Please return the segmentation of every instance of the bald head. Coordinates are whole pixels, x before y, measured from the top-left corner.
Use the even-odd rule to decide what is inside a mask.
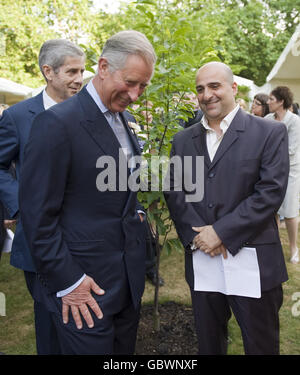
[[[201,67],[198,71],[196,77],[196,84],[197,96],[199,104],[210,124],[215,124],[218,126],[224,117],[228,114],[236,107],[235,98],[237,91],[237,85],[234,81],[233,73],[229,66],[220,62],[210,62]]]
[[[202,73],[206,74],[204,73],[209,70],[213,70],[219,73],[223,73],[224,74],[224,78],[228,81],[229,84],[233,84],[234,80],[234,76],[232,71],[230,67],[227,65],[221,62],[219,62],[213,61],[215,62],[211,62],[207,63],[200,68],[197,73],[197,76]]]

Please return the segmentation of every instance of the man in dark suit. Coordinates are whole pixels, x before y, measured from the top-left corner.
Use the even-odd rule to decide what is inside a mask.
[[[130,354],[134,353],[141,298],[143,293],[145,280],[145,227],[138,212],[137,194],[128,188],[127,183],[135,167],[130,163],[134,155],[140,155],[139,145],[129,128],[123,113],[128,105],[134,102],[143,92],[152,77],[156,57],[152,46],[144,35],[136,31],[123,31],[111,37],[106,43],[99,61],[96,75],[79,94],[41,114],[35,119],[26,149],[20,188],[21,216],[26,234],[39,275],[40,287],[36,292],[43,297],[46,305],[52,313],[63,354]]]
[[[3,245],[5,240],[6,232],[4,225],[4,208],[0,200],[0,257],[1,257]]]
[[[248,115],[236,105],[234,99],[237,92],[237,85],[234,81],[231,69],[226,64],[211,62],[200,68],[196,77],[196,87],[200,106],[205,114],[201,122],[175,135],[170,156],[191,157],[193,162],[179,174],[172,166],[171,171],[171,189],[165,194],[167,203],[181,241],[186,249],[186,275],[191,291],[200,354],[226,354],[227,346],[227,324],[233,310],[241,329],[246,354],[279,354],[279,321],[278,314],[282,301],[282,283],[288,279],[275,217],[285,194],[288,174],[288,149],[287,132],[284,125]],[[188,174],[190,181],[204,182],[203,196],[198,192],[199,199],[194,198],[195,192],[185,189],[173,189],[177,186],[176,176],[180,176],[184,179]],[[203,169],[194,167],[197,156],[203,159]],[[199,171],[204,173],[200,176],[196,176]]]
[[[82,86],[85,63],[85,55],[81,49],[69,41],[60,39],[46,41],[40,49],[39,58],[40,69],[46,81],[46,87],[39,95],[16,104],[4,111],[0,121],[0,198],[7,209],[10,218],[18,218],[19,212],[18,196],[20,172],[23,162],[24,149],[27,142],[33,121],[37,115],[55,104],[64,100],[78,92]],[[51,316],[39,299],[35,298],[34,303],[35,322],[37,349],[37,354],[59,354],[60,350],[53,325]],[[11,262],[13,266],[24,270],[26,282],[31,295],[33,295],[37,276],[35,267],[23,230],[22,222],[18,220],[14,239],[12,247]],[[12,162],[16,164],[16,178],[13,177],[9,170]]]

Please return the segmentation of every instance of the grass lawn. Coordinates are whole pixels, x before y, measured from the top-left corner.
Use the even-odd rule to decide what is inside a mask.
[[[9,254],[3,254],[0,264],[0,301],[5,295],[6,309],[6,316],[0,316],[0,351],[9,354],[36,354],[35,345],[34,325],[33,314],[33,304],[26,287],[23,272],[14,268],[9,265]],[[300,354],[300,264],[296,265],[288,263],[289,255],[287,249],[288,244],[286,231],[283,227],[280,231],[288,267],[289,279],[284,285],[284,301],[280,312],[281,326],[281,354]],[[165,281],[165,286],[160,289],[160,300],[162,303],[166,301],[174,301],[185,304],[191,304],[190,300],[189,289],[184,279],[184,267],[183,254],[173,251],[169,257],[163,253],[161,263],[161,273]],[[231,318],[229,327],[230,337],[229,354],[243,354],[243,347],[239,328],[234,318]],[[146,289],[143,298],[143,303],[152,303],[154,296],[154,287],[150,284],[146,282]],[[298,300],[293,300],[292,296],[296,293],[298,292]],[[293,304],[296,314],[292,314],[292,310]],[[0,313],[3,312],[0,304]]]

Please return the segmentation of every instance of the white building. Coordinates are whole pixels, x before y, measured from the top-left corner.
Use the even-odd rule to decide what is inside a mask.
[[[12,105],[29,97],[31,97],[31,93],[33,89],[27,86],[22,85],[6,79],[2,78],[0,78],[0,102],[1,104],[5,104]]]
[[[268,93],[277,86],[288,86],[294,94],[294,101],[300,103],[300,23],[296,29],[293,35],[280,56],[277,61],[273,68],[267,77],[266,82],[264,86],[260,88],[261,91]]]

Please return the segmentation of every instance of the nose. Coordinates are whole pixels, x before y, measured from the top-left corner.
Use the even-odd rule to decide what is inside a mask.
[[[212,91],[209,87],[205,87],[203,90],[203,100],[205,101],[209,101],[209,100],[212,96]]]
[[[84,72],[80,71],[75,75],[74,81],[75,83],[80,84],[80,86],[82,85],[83,81],[83,73]]]
[[[128,94],[130,98],[131,102],[135,102],[142,93],[142,92],[137,84],[136,86],[132,87],[128,92]]]

